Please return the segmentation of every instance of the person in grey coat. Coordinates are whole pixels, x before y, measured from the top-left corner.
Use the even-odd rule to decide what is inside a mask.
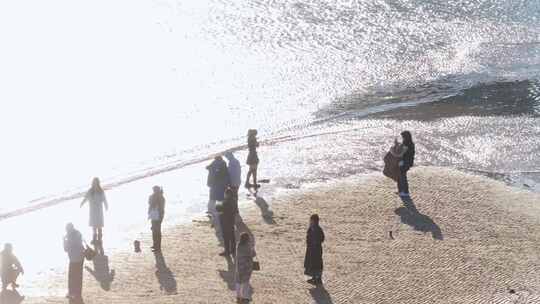
[[[82,299],[83,266],[84,264],[84,247],[81,233],[75,229],[72,223],[68,223],[66,226],[66,235],[64,238],[64,251],[67,252],[69,259],[68,282],[68,292],[67,297],[71,299],[78,300]]]
[[[249,234],[244,232],[240,235],[240,239],[236,251],[235,280],[236,284],[237,300],[238,303],[249,303],[251,300],[251,296],[252,292],[250,284],[250,280],[253,270],[253,266],[254,256],[256,255],[251,242]]]

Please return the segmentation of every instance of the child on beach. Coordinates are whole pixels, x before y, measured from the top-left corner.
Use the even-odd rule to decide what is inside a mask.
[[[317,214],[313,214],[310,218],[310,224],[309,228],[307,232],[306,245],[306,253],[304,262],[305,274],[312,277],[307,282],[311,284],[316,285],[322,284],[323,260],[323,253],[322,244],[325,239],[324,231],[319,225],[319,217]]]
[[[256,137],[257,135],[257,130],[251,128],[248,132],[248,146],[249,152],[246,163],[249,167],[249,169],[246,180],[245,187],[248,188],[255,187],[253,188],[258,188],[257,179],[257,172],[259,160],[258,156],[257,151],[259,144]],[[250,184],[250,179],[253,175],[253,184]]]
[[[11,284],[13,291],[20,286],[15,282],[20,274],[24,274],[24,270],[17,257],[13,253],[13,249],[12,244],[6,243],[3,250],[0,254],[2,268],[1,269],[2,291],[5,291],[10,284]]]

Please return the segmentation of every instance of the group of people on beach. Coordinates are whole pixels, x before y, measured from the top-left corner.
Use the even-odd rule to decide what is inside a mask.
[[[220,255],[228,258],[232,256],[235,260],[235,279],[238,304],[251,302],[251,292],[250,279],[253,271],[260,268],[259,262],[255,260],[256,254],[253,241],[248,232],[240,232],[238,244],[235,239],[241,219],[238,207],[238,193],[241,183],[241,165],[232,152],[223,153],[228,162],[227,164],[219,154],[206,168],[208,172],[207,184],[209,192],[208,214],[219,238],[223,240],[224,251]],[[82,303],[83,268],[85,259],[91,260],[96,252],[103,254],[103,242],[104,210],[108,210],[108,201],[98,178],[94,178],[91,186],[84,196],[80,206],[89,205],[89,225],[92,230],[92,240],[93,250],[85,243],[81,233],[70,222],[66,226],[66,234],[64,238],[64,249],[69,258],[68,277],[68,298],[76,303]],[[394,145],[384,159],[385,167],[383,173],[397,182],[399,196],[406,197],[410,196],[407,173],[414,164],[415,148],[410,131],[401,132],[402,142],[395,140]],[[304,262],[304,274],[311,277],[307,282],[316,285],[322,284],[324,231],[319,224],[320,220],[318,214],[312,214],[306,236],[306,252]],[[161,252],[161,227],[165,213],[165,199],[163,189],[159,186],[154,186],[148,200],[148,218],[151,222],[152,239],[153,243],[151,247],[153,252]],[[2,252],[0,251],[2,292],[11,286],[14,291],[18,286],[17,277],[25,271],[14,253],[12,244],[6,243]],[[249,167],[244,186],[249,189],[255,189],[255,193],[260,186],[257,182],[257,173],[259,158],[257,153],[258,143],[256,130],[248,130],[248,155],[246,163]]]

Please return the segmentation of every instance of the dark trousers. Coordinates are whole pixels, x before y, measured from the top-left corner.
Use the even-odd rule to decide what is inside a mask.
[[[161,249],[161,241],[162,237],[161,230],[161,221],[152,221],[151,228],[152,232],[153,244],[153,248],[156,249]]]
[[[407,171],[410,169],[407,167],[400,167],[400,174],[398,180],[398,192],[403,193],[409,193],[409,188],[407,176]]]
[[[235,219],[233,218],[226,218],[226,220],[223,216],[219,219],[221,220],[221,224],[222,232],[224,243],[224,250],[226,254],[234,254],[236,249],[236,243],[235,236],[234,223]]]
[[[68,277],[68,292],[70,296],[77,297],[82,297],[83,271],[83,267],[84,261],[79,262],[70,262],[69,266]]]

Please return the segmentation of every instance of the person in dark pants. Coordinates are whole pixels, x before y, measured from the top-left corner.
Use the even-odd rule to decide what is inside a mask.
[[[317,214],[313,214],[310,219],[310,226],[307,232],[306,245],[306,253],[304,262],[305,274],[312,277],[312,278],[307,281],[308,283],[316,285],[322,284],[323,260],[323,253],[322,244],[325,240],[325,236],[323,230],[319,225],[319,217]]]
[[[400,158],[399,165],[399,170],[400,174],[397,183],[399,196],[404,197],[410,197],[407,175],[408,170],[414,165],[415,151],[415,146],[413,142],[411,133],[408,131],[403,131],[401,134],[402,138],[402,142],[398,150],[400,153],[391,152],[395,156]],[[396,142],[397,145],[397,139]]]
[[[219,255],[224,256],[234,255],[236,250],[235,229],[235,220],[238,213],[237,197],[231,189],[227,189],[225,192],[225,199],[220,209],[220,221],[224,242],[224,251]]]
[[[208,214],[211,220],[212,227],[216,228],[216,232],[217,236],[221,239],[222,235],[220,230],[221,226],[219,222],[219,215],[216,209],[216,201],[223,202],[224,200],[224,194],[226,189],[229,184],[229,176],[228,171],[227,164],[221,156],[216,156],[213,162],[205,168],[208,170],[208,175],[207,184],[209,188]]]
[[[67,297],[74,300],[82,301],[83,266],[84,264],[84,250],[82,237],[80,232],[74,228],[73,224],[69,223],[66,226],[66,235],[64,238],[64,249],[67,253],[69,258],[68,283],[68,292]]]
[[[246,163],[250,167],[246,177],[245,187],[249,189],[249,188],[253,188],[258,189],[259,185],[257,183],[257,173],[259,161],[257,150],[259,146],[257,139],[257,130],[251,129],[248,132],[248,147],[249,151]],[[250,179],[253,175],[253,184],[250,183]]]
[[[151,226],[153,242],[153,246],[151,247],[153,252],[161,252],[161,242],[162,236],[161,229],[161,225],[164,218],[165,206],[165,200],[162,188],[158,186],[153,186],[153,194],[149,196],[148,209],[148,216],[151,221]]]
[[[241,184],[241,165],[238,159],[236,159],[233,153],[229,151],[229,152],[225,153],[225,157],[228,161],[229,186],[233,192],[236,196],[238,195],[238,191]]]

